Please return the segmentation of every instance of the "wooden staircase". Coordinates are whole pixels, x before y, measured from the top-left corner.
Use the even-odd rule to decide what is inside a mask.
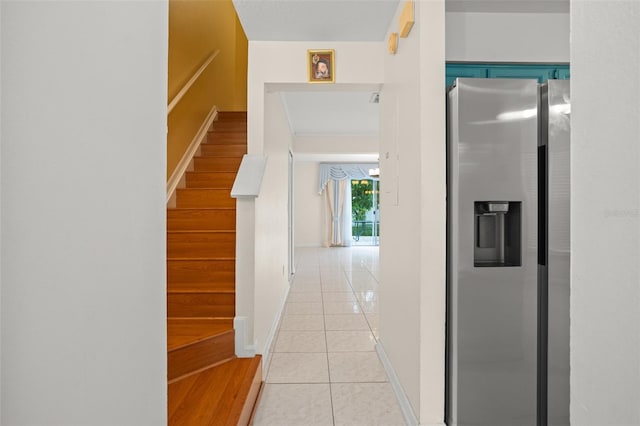
[[[235,313],[235,200],[229,195],[242,158],[246,151],[246,113],[222,112],[193,160],[193,170],[186,173],[185,187],[176,190],[174,207],[167,208],[167,273],[168,411],[169,425],[244,425],[248,423],[261,383],[261,358],[239,359],[235,357],[233,320]]]

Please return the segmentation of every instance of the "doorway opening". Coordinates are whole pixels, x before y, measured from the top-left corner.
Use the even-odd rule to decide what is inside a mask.
[[[351,180],[352,208],[352,245],[357,246],[379,246],[379,241],[380,230],[379,221],[379,180],[375,179],[361,179],[359,180]]]

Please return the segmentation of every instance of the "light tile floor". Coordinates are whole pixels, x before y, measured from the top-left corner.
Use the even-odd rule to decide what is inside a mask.
[[[296,426],[318,425],[371,426],[375,425],[398,426],[406,424],[374,347],[378,334],[378,247],[353,247],[344,248],[300,249],[296,250],[296,273],[270,354],[266,358],[266,382],[255,415],[253,425]]]

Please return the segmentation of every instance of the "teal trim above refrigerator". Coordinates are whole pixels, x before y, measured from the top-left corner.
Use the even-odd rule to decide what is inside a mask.
[[[567,64],[503,64],[481,63],[446,63],[446,83],[447,87],[452,85],[456,78],[460,77],[467,78],[510,78],[537,79],[539,83],[543,83],[548,80],[555,79],[565,80],[570,78],[570,66]]]

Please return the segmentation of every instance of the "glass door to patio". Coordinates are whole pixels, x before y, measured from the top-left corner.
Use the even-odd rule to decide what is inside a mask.
[[[351,180],[352,207],[352,245],[364,245],[375,246],[379,245],[379,180],[375,179],[364,179],[360,180]]]

